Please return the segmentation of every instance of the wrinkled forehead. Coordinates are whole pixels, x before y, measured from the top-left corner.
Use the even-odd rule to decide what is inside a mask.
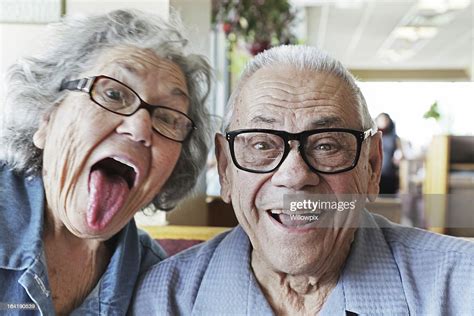
[[[234,116],[231,125],[231,129],[246,128],[262,128],[281,129],[293,132],[326,127],[339,127],[361,129],[362,123],[357,96],[347,83],[335,76],[319,71],[298,69],[294,66],[284,65],[260,68],[244,84],[240,94],[236,100]]]
[[[126,76],[135,76],[143,78],[156,77],[166,78],[166,83],[172,85],[181,87],[187,95],[187,82],[184,74],[179,66],[171,60],[159,56],[151,50],[128,46],[118,46],[105,51],[99,56],[93,70],[95,76],[98,73],[115,73]]]

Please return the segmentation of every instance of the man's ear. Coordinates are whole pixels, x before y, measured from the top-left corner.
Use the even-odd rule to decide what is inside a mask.
[[[44,149],[45,143],[46,138],[48,134],[48,126],[50,121],[51,113],[46,113],[48,114],[43,114],[40,119],[39,125],[37,131],[34,133],[33,138],[33,142],[36,147],[40,149]]]
[[[382,134],[379,130],[370,140],[369,159],[368,173],[369,171],[368,196],[369,201],[374,202],[379,192],[379,186],[381,174],[382,161],[383,157],[382,142]]]
[[[226,153],[227,146],[227,142],[222,134],[218,133],[215,136],[215,153],[216,157],[220,183],[221,189],[221,196],[223,201],[227,203],[231,203],[231,189],[230,180],[228,174],[228,170],[229,160]]]

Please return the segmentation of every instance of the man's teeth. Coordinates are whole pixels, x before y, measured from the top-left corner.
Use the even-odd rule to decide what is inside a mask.
[[[281,214],[284,212],[281,210],[271,210],[270,212],[273,214]]]
[[[291,215],[318,215],[322,213],[322,211],[318,209],[319,210],[309,210],[299,211],[283,210],[279,210],[281,209],[273,210],[274,209],[270,210],[270,213],[278,215],[280,214]]]

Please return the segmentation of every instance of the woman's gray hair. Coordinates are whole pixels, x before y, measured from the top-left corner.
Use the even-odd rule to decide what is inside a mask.
[[[62,102],[67,92],[59,90],[62,80],[77,79],[80,74],[89,70],[103,51],[118,46],[131,46],[143,49],[151,50],[161,57],[166,58],[176,63],[184,73],[190,98],[189,115],[198,127],[183,145],[180,157],[172,174],[157,197],[153,201],[154,206],[160,209],[170,209],[193,188],[200,172],[205,165],[211,138],[211,130],[208,111],[205,105],[210,89],[211,69],[206,59],[199,55],[187,54],[184,50],[188,40],[183,37],[181,23],[177,15],[172,15],[167,22],[157,16],[134,10],[117,10],[104,15],[70,18],[66,18],[52,26],[52,42],[43,54],[33,57],[23,58],[11,67],[7,75],[7,94],[2,124],[0,128],[0,159],[14,170],[31,175],[41,174],[42,164],[42,151],[33,145],[33,135],[38,128],[41,117],[51,112]]]
[[[248,63],[243,72],[237,86],[231,96],[226,107],[226,114],[223,121],[223,132],[228,131],[232,120],[235,104],[249,78],[261,68],[284,64],[293,66],[300,70],[307,70],[321,72],[340,78],[353,92],[359,104],[360,121],[361,119],[363,129],[375,128],[375,124],[369,113],[365,99],[354,78],[350,72],[338,61],[319,48],[315,47],[300,45],[283,45],[272,48],[261,53]]]

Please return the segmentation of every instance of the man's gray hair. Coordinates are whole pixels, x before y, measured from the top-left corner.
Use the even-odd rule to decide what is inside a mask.
[[[130,46],[153,51],[160,57],[169,59],[178,65],[185,75],[190,98],[189,115],[198,127],[183,145],[180,157],[172,174],[157,197],[153,201],[154,206],[161,209],[171,208],[193,188],[205,163],[211,139],[209,116],[205,103],[209,94],[211,77],[211,69],[206,59],[199,55],[188,54],[184,51],[188,41],[183,37],[181,23],[178,17],[173,14],[167,22],[157,16],[134,10],[117,10],[104,15],[67,18],[52,26],[52,40],[45,52],[40,55],[21,59],[9,69],[7,76],[7,94],[0,132],[0,159],[12,169],[30,175],[41,175],[42,163],[42,151],[33,145],[33,135],[36,131],[41,117],[53,111],[63,100],[67,92],[59,90],[62,81],[76,79],[94,65],[99,55],[105,50],[120,46]]]
[[[299,70],[307,70],[329,74],[341,79],[353,92],[359,106],[360,119],[363,129],[375,128],[375,124],[369,113],[365,99],[362,93],[356,83],[354,78],[350,72],[338,61],[319,48],[301,45],[283,45],[272,48],[261,53],[248,63],[243,72],[239,81],[226,106],[226,114],[223,121],[223,131],[228,131],[232,120],[235,104],[249,78],[261,68],[274,66],[283,64],[292,66]]]

